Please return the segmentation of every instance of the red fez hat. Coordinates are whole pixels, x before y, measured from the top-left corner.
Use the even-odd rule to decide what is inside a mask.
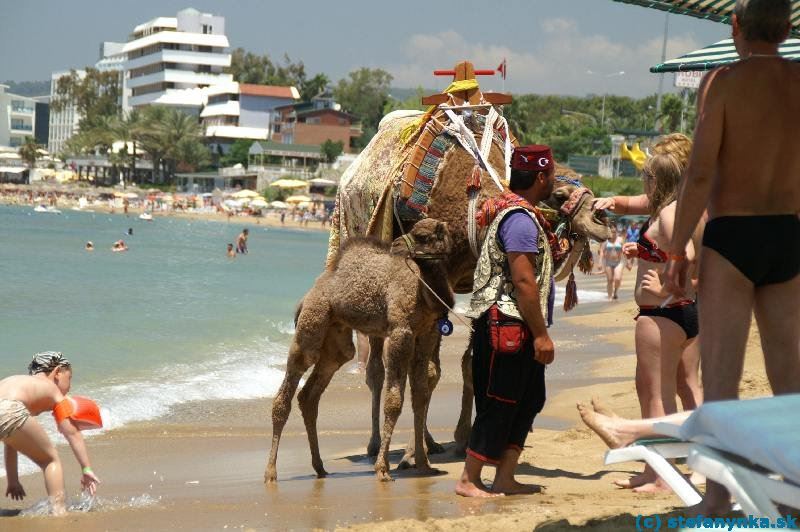
[[[514,149],[511,162],[511,169],[518,170],[536,172],[546,171],[554,168],[554,161],[550,147],[545,145],[528,145],[518,147]]]

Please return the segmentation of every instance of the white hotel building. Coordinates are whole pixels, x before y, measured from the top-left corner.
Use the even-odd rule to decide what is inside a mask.
[[[229,42],[225,34],[225,18],[205,13],[189,8],[178,12],[176,17],[159,17],[137,26],[122,51],[128,56],[125,63],[126,109],[155,104],[166,105],[179,108],[187,113],[198,114],[205,101],[204,87],[233,81],[232,75],[223,72],[231,63],[231,56],[228,50]]]

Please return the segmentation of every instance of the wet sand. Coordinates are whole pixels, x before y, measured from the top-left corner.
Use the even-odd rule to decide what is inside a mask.
[[[435,438],[449,449],[445,454],[430,456],[434,466],[444,471],[443,475],[419,478],[413,470],[393,472],[395,482],[379,483],[374,478],[372,461],[364,455],[370,427],[370,399],[362,375],[349,373],[346,365],[334,378],[320,405],[319,426],[321,453],[330,477],[317,480],[311,468],[305,430],[295,403],[281,442],[277,485],[263,485],[263,473],[271,438],[270,400],[197,402],[182,405],[165,418],[113,431],[89,440],[95,472],[102,478],[97,511],[71,514],[62,520],[38,517],[0,517],[0,530],[94,530],[329,529],[345,527],[393,530],[483,530],[500,528],[504,530],[561,529],[590,522],[587,528],[614,530],[633,527],[635,514],[663,513],[681,507],[674,494],[641,495],[613,488],[611,482],[640,469],[638,464],[603,467],[604,444],[580,423],[574,403],[598,395],[622,415],[639,415],[633,381],[633,303],[585,303],[567,317],[560,316],[552,332],[557,347],[557,362],[548,369],[548,402],[528,440],[521,460],[520,481],[542,485],[542,494],[478,501],[456,497],[451,491],[464,462],[452,453],[452,433],[460,410],[460,359],[467,341],[465,328],[456,320],[456,334],[444,339],[442,354],[443,378],[433,397],[428,424]],[[750,341],[743,391],[745,396],[765,395],[768,390],[756,334]],[[396,465],[411,434],[409,396],[393,440],[392,466]],[[3,509],[24,508],[43,496],[41,474],[22,479],[29,496],[25,504],[3,502]],[[69,490],[77,490],[78,468],[67,447],[61,447]],[[578,279],[580,289],[600,289],[603,279],[596,277]],[[630,274],[620,298],[630,302]],[[494,470],[487,468],[484,476],[489,482]]]

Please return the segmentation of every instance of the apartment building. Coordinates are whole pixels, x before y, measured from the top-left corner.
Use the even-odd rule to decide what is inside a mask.
[[[328,90],[314,97],[308,102],[298,103],[275,108],[277,115],[273,121],[271,134],[274,142],[282,144],[294,144],[319,146],[327,140],[335,142],[342,142],[344,153],[350,153],[354,151],[354,142],[362,133],[361,126],[356,117],[341,110],[341,106],[333,100],[332,93]]]
[[[210,143],[217,145],[225,152],[236,139],[261,140],[268,140],[274,117],[280,116],[275,109],[298,101],[300,97],[298,90],[290,86],[273,86],[228,82],[215,85],[205,89],[207,96],[206,106],[200,114],[206,137]]]
[[[36,99],[17,95],[7,92],[8,86],[0,83],[0,146],[15,148],[22,145],[26,137],[35,137],[36,107]]]
[[[225,17],[200,12],[189,7],[178,12],[176,17],[158,17],[135,27],[122,51],[127,57],[125,65],[126,108],[158,104],[177,107],[188,113],[198,114],[205,101],[204,87],[233,81],[232,76],[223,70],[231,64],[228,39],[225,34]]]

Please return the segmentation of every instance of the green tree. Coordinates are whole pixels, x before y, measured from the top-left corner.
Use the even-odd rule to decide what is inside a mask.
[[[300,92],[301,101],[307,101],[323,91],[327,87],[330,82],[328,76],[322,73],[318,73],[312,78],[304,80],[299,88]]]
[[[421,101],[426,94],[425,90],[420,86],[418,86],[413,94],[403,100],[399,100],[392,97],[388,98],[384,108],[383,113],[385,115],[396,110],[425,110],[427,106],[424,106]]]
[[[120,114],[122,89],[118,71],[101,71],[90,67],[85,69],[86,74],[82,77],[74,69],[67,75],[61,77],[57,82],[55,95],[50,104],[51,111],[60,112],[71,103],[82,117],[78,127],[83,128],[85,124],[93,124],[100,116],[116,116]]]
[[[35,167],[36,161],[40,155],[39,150],[44,149],[40,144],[36,143],[35,138],[31,136],[26,136],[24,142],[18,149],[18,153],[22,159],[28,166],[31,170]]]
[[[338,141],[334,142],[330,139],[326,139],[320,146],[320,151],[324,158],[325,162],[329,163],[333,163],[339,156],[343,151],[344,146],[342,141]]]
[[[254,141],[243,139],[238,139],[232,144],[228,153],[221,158],[220,163],[223,166],[233,166],[237,164],[242,164],[245,168],[248,166],[249,154],[249,150]]]
[[[388,101],[390,84],[393,78],[389,73],[381,69],[372,69],[363,67],[349,73],[348,78],[340,80],[334,89],[334,96],[337,102],[341,104],[344,109],[357,117],[361,122],[363,132],[357,143],[359,147],[364,147],[376,132]]]

